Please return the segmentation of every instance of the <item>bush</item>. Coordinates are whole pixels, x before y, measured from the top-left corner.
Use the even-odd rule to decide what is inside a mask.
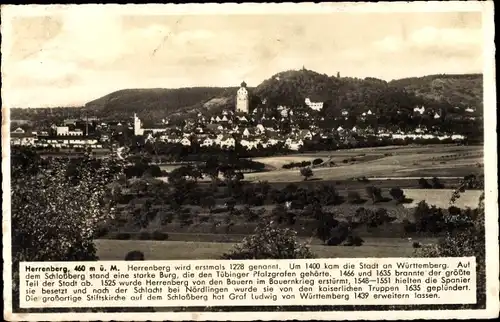
[[[367,195],[371,200],[372,198],[373,203],[378,203],[376,202],[382,201],[383,197],[382,199],[381,189],[377,187],[373,186],[369,186],[365,188]]]
[[[401,203],[405,200],[405,196],[403,190],[398,187],[397,187],[390,189],[390,194],[393,198],[395,200],[400,203]]]
[[[356,235],[352,235],[351,233],[346,239],[343,244],[345,246],[362,246],[364,242],[364,240],[360,237]]]
[[[107,227],[102,227],[98,229],[97,228],[95,235],[96,238],[101,238],[105,236],[109,233],[109,228]]]
[[[405,232],[408,233],[413,233],[417,232],[417,228],[415,223],[411,222],[407,219],[404,219],[402,223],[403,223],[403,227]]]
[[[226,208],[218,207],[220,208],[215,208],[210,210],[210,213],[213,214],[218,214],[223,213],[227,211],[227,208]]]
[[[327,244],[329,246],[336,246],[341,244],[346,240],[349,235],[351,231],[351,227],[346,223],[339,223],[336,227],[331,230],[331,237],[328,239]]]
[[[143,252],[136,250],[135,250],[127,253],[124,259],[126,261],[141,261],[145,260],[145,256]]]
[[[440,182],[440,181],[437,177],[433,177],[432,180],[432,188],[435,189],[442,189],[446,187]]]
[[[284,229],[268,224],[260,224],[255,230],[252,236],[244,238],[241,243],[235,246],[230,252],[223,254],[221,259],[243,260],[246,259],[303,259],[315,257],[308,247],[298,242],[296,232],[290,229]]]
[[[418,242],[413,242],[412,246],[414,247],[412,248],[420,248],[423,246]]]
[[[321,211],[318,211],[317,217],[317,221],[316,236],[325,243],[327,241],[332,237],[332,230],[339,225],[339,222],[335,219],[334,218],[333,214],[329,213],[325,213]]]
[[[417,232],[425,232],[438,233],[442,231],[445,227],[445,219],[442,210],[434,206],[430,207],[428,205],[425,201],[421,201],[417,206],[414,211],[414,215],[416,227]]]
[[[305,167],[300,169],[300,175],[304,177],[304,181],[313,176],[314,175],[312,169],[308,167]]]
[[[427,180],[424,178],[420,178],[418,182],[419,183],[419,187],[422,189],[428,189],[432,188],[431,184],[429,184]]]
[[[353,204],[357,204],[361,202],[362,201],[361,197],[359,193],[355,191],[349,191],[347,197],[349,203]]]
[[[374,228],[389,222],[393,221],[395,218],[389,216],[386,209],[380,208],[375,211],[370,209],[362,208],[357,209],[355,214],[352,219],[354,224],[365,224],[369,227],[373,227]]]
[[[318,159],[314,159],[312,163],[314,165],[318,165],[323,163],[323,160],[320,158],[316,158]]]
[[[168,240],[169,235],[166,233],[158,231],[154,231],[152,234],[152,239],[155,240],[159,241],[164,240]]]
[[[151,238],[151,234],[149,232],[145,231],[139,233],[138,238],[140,240],[150,240]]]
[[[117,235],[116,233],[115,239],[120,240],[129,240],[131,238],[131,234],[129,233],[118,233]]]

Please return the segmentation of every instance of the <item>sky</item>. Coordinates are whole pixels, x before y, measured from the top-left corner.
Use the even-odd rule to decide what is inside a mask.
[[[79,106],[114,91],[129,88],[172,88],[202,86],[238,86],[243,80],[251,87],[256,86],[276,73],[287,70],[304,68],[324,74],[364,78],[374,77],[386,80],[435,74],[481,73],[483,68],[483,32],[480,12],[415,12],[411,13],[363,12],[292,13],[286,14],[269,13],[249,14],[148,14],[107,10],[92,10],[74,9],[61,12],[42,12],[36,15],[11,15],[9,30],[2,28],[3,37],[9,39],[2,47],[2,95],[4,104],[13,107]]]

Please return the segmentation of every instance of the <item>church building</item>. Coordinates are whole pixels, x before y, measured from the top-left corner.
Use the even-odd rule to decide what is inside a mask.
[[[247,85],[244,81],[243,83],[242,81],[240,89],[237,91],[236,104],[236,112],[241,113],[248,113],[249,111],[249,94],[247,88],[246,89]]]

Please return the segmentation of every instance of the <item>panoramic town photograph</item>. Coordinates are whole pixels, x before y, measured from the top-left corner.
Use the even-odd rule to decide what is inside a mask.
[[[2,46],[2,99],[10,114],[12,270],[15,282],[20,261],[155,260],[265,259],[477,256],[479,304],[484,303],[484,191],[483,34],[481,12],[336,13],[290,14],[118,15],[106,10],[81,10],[52,14],[16,17],[9,28],[15,37]]]

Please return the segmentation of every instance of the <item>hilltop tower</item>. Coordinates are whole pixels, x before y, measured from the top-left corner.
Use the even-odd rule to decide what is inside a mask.
[[[240,89],[238,89],[236,97],[236,112],[244,113],[248,113],[249,111],[249,94],[247,88],[247,84],[243,81],[241,85]]]
[[[137,136],[143,135],[143,131],[141,121],[134,112],[134,135]]]

